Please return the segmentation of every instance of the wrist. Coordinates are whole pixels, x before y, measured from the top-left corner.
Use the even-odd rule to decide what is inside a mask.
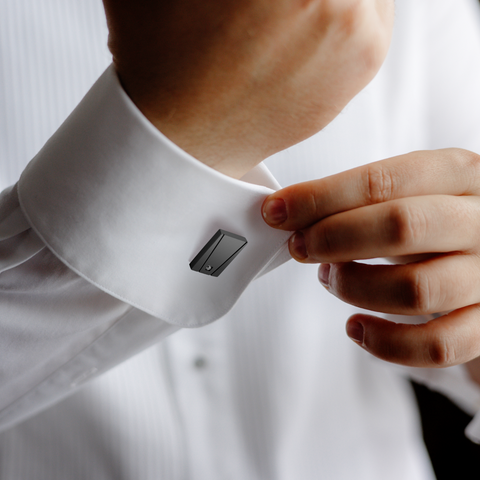
[[[167,88],[160,88],[156,85],[155,91],[151,92],[146,82],[136,75],[131,75],[127,72],[119,72],[117,67],[117,73],[123,88],[140,111],[158,130],[183,150],[204,164],[228,176],[239,179],[268,156],[281,149],[276,150],[252,131],[252,123],[244,110],[240,107],[236,108],[231,105],[222,105],[219,96],[211,95],[206,92],[197,93],[193,92],[173,92]]]

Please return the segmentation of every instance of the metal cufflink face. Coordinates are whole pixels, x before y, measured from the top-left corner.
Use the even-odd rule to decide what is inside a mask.
[[[191,269],[210,276],[218,277],[240,252],[248,242],[244,237],[219,229],[211,239],[207,243],[192,261],[190,264]]]

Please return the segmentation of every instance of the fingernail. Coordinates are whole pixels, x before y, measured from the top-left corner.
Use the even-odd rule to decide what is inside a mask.
[[[290,244],[290,249],[294,257],[301,260],[306,259],[308,255],[306,249],[304,235],[300,232],[296,232],[291,239]]]
[[[271,225],[279,225],[284,222],[287,218],[287,214],[285,201],[280,198],[274,198],[276,199],[269,200],[264,204],[263,211],[263,215],[266,222]]]
[[[363,346],[364,342],[364,328],[362,324],[358,322],[354,321],[352,321],[347,323],[346,328],[346,332],[349,337],[354,341],[359,344]]]
[[[318,271],[318,276],[319,280],[323,285],[327,287],[329,284],[329,277],[331,266],[330,264],[321,264]]]

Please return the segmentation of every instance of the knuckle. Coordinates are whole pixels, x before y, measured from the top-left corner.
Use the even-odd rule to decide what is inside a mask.
[[[409,249],[407,253],[413,253],[409,250],[422,242],[425,238],[427,227],[427,220],[422,209],[404,202],[397,202],[390,207],[388,222],[390,233],[390,244]]]
[[[467,175],[467,181],[464,183],[467,185],[466,194],[478,193],[478,186],[480,183],[480,155],[470,151],[459,149],[455,149],[455,155],[458,159],[459,167],[461,168],[461,172],[465,172]],[[468,168],[463,168],[466,166]]]
[[[355,41],[354,47],[357,51],[363,47],[367,47],[374,50],[378,47],[378,39],[381,29],[373,28],[366,29],[365,27],[371,25],[376,17],[371,14],[377,11],[377,7],[369,0],[324,0],[322,10],[330,19],[331,23],[334,21],[345,38]]]
[[[382,44],[379,42],[377,38],[373,38],[365,47],[361,53],[361,58],[363,59],[365,70],[368,72],[376,72],[381,65],[384,57],[384,48],[382,48]]]
[[[456,354],[455,349],[453,345],[449,340],[447,336],[441,333],[437,333],[429,343],[427,351],[429,363],[433,366],[442,368],[450,366],[456,363]]]
[[[407,275],[402,289],[403,293],[402,298],[404,308],[405,307],[412,313],[417,314],[421,313],[424,314],[430,312],[433,303],[431,294],[432,290],[429,277],[419,269],[416,269]]]
[[[445,150],[449,153],[449,157],[453,159],[459,166],[463,167],[466,165],[470,165],[477,168],[480,161],[480,155],[474,152],[465,149],[459,148],[450,148]]]
[[[345,5],[341,5],[340,8],[341,8],[339,18],[340,23],[343,31],[350,35],[356,32],[359,27],[361,20],[363,16],[363,11],[365,8],[365,2],[362,0],[351,0]],[[336,8],[340,7],[337,3]],[[331,2],[334,4],[336,2]]]
[[[445,155],[448,160],[449,164],[454,170],[454,174],[463,180],[465,187],[463,194],[467,194],[478,193],[478,187],[480,180],[480,155],[477,154],[471,151],[459,148],[448,148],[440,150],[441,155]]]
[[[384,166],[379,164],[375,165],[371,165],[367,167],[365,180],[366,186],[366,194],[367,198],[371,204],[383,203],[393,198],[395,183],[394,177],[388,169]]]
[[[327,225],[323,225],[319,236],[317,237],[321,240],[317,246],[316,250],[318,249],[321,254],[322,258],[332,259],[336,253],[335,229]],[[313,251],[314,256],[318,253]],[[310,249],[309,252],[310,255]]]
[[[305,206],[306,212],[301,212],[306,214],[308,218],[318,218],[318,217],[322,211],[323,202],[319,196],[317,189],[313,187],[313,189],[309,191],[306,199]]]
[[[345,37],[351,39],[353,49],[364,73],[370,75],[378,70],[383,62],[389,44],[384,33],[383,23],[377,23],[377,6],[372,2],[368,0],[347,0],[340,2],[334,0],[332,3],[336,4],[335,8],[340,9],[339,19],[340,29]]]

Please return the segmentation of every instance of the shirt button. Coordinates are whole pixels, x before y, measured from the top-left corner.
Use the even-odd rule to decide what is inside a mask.
[[[195,368],[200,369],[202,369],[206,367],[207,363],[206,359],[204,357],[200,356],[194,360],[194,364]]]

